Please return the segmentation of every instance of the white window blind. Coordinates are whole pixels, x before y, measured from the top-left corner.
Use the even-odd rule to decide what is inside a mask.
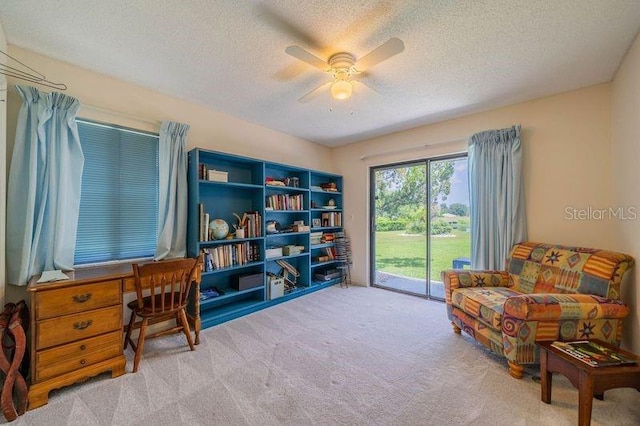
[[[76,243],[75,264],[80,265],[149,257],[154,255],[157,242],[158,183],[158,136],[116,127],[84,121],[78,121],[79,136],[85,160],[83,172],[79,219]]]

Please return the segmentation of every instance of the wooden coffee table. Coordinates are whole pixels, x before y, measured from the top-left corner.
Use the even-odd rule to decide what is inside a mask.
[[[638,364],[633,365],[593,367],[551,346],[552,341],[542,341],[536,343],[540,348],[541,400],[547,404],[551,404],[552,373],[558,373],[567,377],[573,386],[579,390],[579,426],[590,425],[593,398],[603,399],[603,395],[605,391],[613,388],[630,387],[640,391],[640,357],[611,345],[594,339],[598,344],[615,350],[622,354],[632,358],[638,359]]]

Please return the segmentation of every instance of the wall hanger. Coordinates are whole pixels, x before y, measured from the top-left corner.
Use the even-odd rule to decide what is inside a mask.
[[[0,54],[6,56],[9,60],[8,62],[12,61],[16,63],[16,66],[0,63],[0,74],[34,83],[58,90],[62,91],[67,90],[67,85],[63,83],[58,83],[50,81],[41,73],[32,68],[0,49]]]

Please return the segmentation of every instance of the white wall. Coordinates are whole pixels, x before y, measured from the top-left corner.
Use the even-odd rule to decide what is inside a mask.
[[[640,215],[640,169],[639,165],[640,155],[640,36],[638,36],[616,74],[612,84],[612,159],[614,204],[621,207],[634,207]],[[622,220],[617,222],[616,244],[623,251],[633,256],[637,262],[630,279],[623,288],[623,300],[631,305],[631,315],[625,324],[626,329],[624,333],[623,344],[636,353],[640,353],[640,292],[637,287],[640,282],[640,236],[640,216],[636,220]]]
[[[0,306],[4,306],[5,300],[5,284],[6,272],[5,261],[6,257],[5,250],[5,222],[6,212],[6,178],[7,174],[5,172],[7,163],[6,160],[6,141],[7,135],[6,106],[7,92],[6,79],[4,75],[0,75]],[[7,53],[7,45],[3,29],[0,23],[0,50]],[[0,63],[6,63],[6,57],[0,54]]]
[[[596,86],[521,103],[510,106],[417,128],[341,147],[331,151],[336,172],[344,175],[345,194],[346,228],[351,238],[354,257],[352,276],[354,281],[364,285],[369,284],[369,258],[368,208],[369,168],[372,166],[466,151],[466,142],[454,142],[413,150],[406,148],[446,141],[466,139],[475,132],[521,124],[524,160],[523,167],[529,235],[529,240],[599,248],[620,249],[619,244],[613,236],[614,221],[570,221],[565,219],[565,207],[585,208],[589,206],[605,208],[611,205],[610,84],[601,84]],[[362,156],[392,151],[399,153],[376,156],[361,161]]]

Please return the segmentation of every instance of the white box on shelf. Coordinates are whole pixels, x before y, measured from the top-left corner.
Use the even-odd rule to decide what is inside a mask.
[[[221,182],[228,182],[228,172],[221,171],[215,170],[208,170],[207,179],[208,181]]]
[[[283,256],[283,252],[282,247],[274,247],[270,248],[265,249],[265,256],[267,259],[270,258],[281,257]]]
[[[283,296],[284,294],[284,278],[277,278],[271,277],[269,280],[269,301]]]

